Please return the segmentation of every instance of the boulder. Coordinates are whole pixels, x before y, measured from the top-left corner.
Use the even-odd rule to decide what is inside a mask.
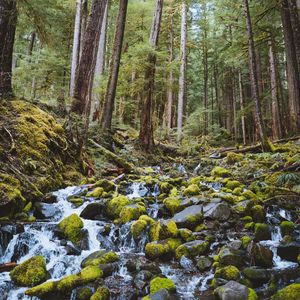
[[[34,205],[34,216],[38,219],[50,219],[59,214],[60,214],[60,210],[58,208],[51,204],[40,202],[36,202]]]
[[[269,268],[273,266],[273,252],[268,248],[257,243],[258,244],[252,243],[250,243],[247,249],[249,250],[251,256],[255,266],[261,266],[259,267]]]
[[[269,225],[262,223],[256,223],[255,225],[254,240],[256,241],[271,240],[271,230]]]
[[[300,242],[293,241],[283,244],[283,243],[278,246],[277,250],[277,254],[283,259],[290,261],[297,262],[297,258],[300,253]]]
[[[94,202],[87,205],[83,210],[80,215],[81,218],[91,220],[101,220],[105,219],[105,207],[103,203],[98,202]]]
[[[111,251],[104,250],[100,250],[95,252],[94,252],[84,259],[81,263],[81,267],[83,268],[89,266],[98,266],[104,264],[112,263],[119,260],[119,257],[115,252]]]
[[[230,217],[231,211],[230,207],[225,203],[218,203],[212,202],[203,207],[204,215],[205,218],[215,219],[219,221],[225,221]]]
[[[209,246],[209,243],[205,241],[201,240],[197,240],[189,242],[188,242],[179,246],[176,250],[175,252],[176,258],[177,259],[179,260],[182,256],[191,257],[195,257],[199,255],[201,255],[205,253]]]
[[[201,205],[193,205],[186,208],[180,212],[174,215],[172,219],[177,225],[180,228],[187,228],[191,229],[197,225],[200,224],[203,218],[203,206]]]
[[[264,269],[256,267],[248,267],[243,270],[243,272],[244,276],[251,281],[251,283],[255,286],[260,286],[268,282],[271,278],[271,273]]]
[[[168,290],[166,289],[160,289],[160,290],[152,294],[148,295],[146,299],[155,300],[171,300],[172,298]]]
[[[227,247],[223,247],[220,251],[218,255],[218,258],[220,265],[224,266],[231,265],[238,267],[238,268],[243,266],[244,264],[245,266],[245,261],[244,256],[245,258],[245,252],[240,250],[235,250]]]
[[[209,270],[212,265],[212,262],[210,258],[209,260],[209,258],[205,256],[202,256],[198,259],[197,264],[197,268],[202,272],[208,270]]]
[[[274,300],[299,300],[300,298],[300,283],[294,283],[278,291],[271,299]]]
[[[150,281],[150,294],[156,293],[158,291],[162,289],[166,289],[168,292],[173,293],[176,291],[176,287],[173,281],[170,279],[168,278],[156,277]]]

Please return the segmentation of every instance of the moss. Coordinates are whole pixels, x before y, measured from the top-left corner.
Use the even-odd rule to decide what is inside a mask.
[[[241,217],[241,221],[248,223],[253,221],[252,217],[250,216],[246,216],[242,218]]]
[[[241,183],[239,181],[235,180],[228,180],[225,186],[226,188],[232,190],[232,191],[236,188],[241,187]]]
[[[96,291],[91,297],[90,300],[109,300],[110,298],[110,293],[107,287],[101,286],[103,287],[99,287]]]
[[[36,221],[36,217],[32,216],[31,216],[27,218],[27,222],[35,222]]]
[[[280,228],[282,236],[289,235],[291,235],[293,232],[295,228],[295,224],[293,222],[287,221],[283,221],[282,223],[281,221]]]
[[[118,218],[122,210],[125,206],[130,204],[130,203],[129,199],[125,196],[120,195],[120,196],[115,197],[109,201],[107,208],[108,215],[112,218]]]
[[[252,230],[254,228],[255,224],[254,222],[249,222],[245,224],[244,227],[245,229]]]
[[[34,257],[29,259],[24,262],[11,271],[10,274],[11,279],[18,285],[21,286],[26,286],[30,287],[35,286],[47,280],[48,274],[47,275],[46,264],[44,258],[41,256],[36,256]]]
[[[267,224],[261,223],[256,223],[255,225],[255,229],[254,233],[255,235],[255,240],[258,241],[267,240],[271,239],[271,233],[270,228]]]
[[[98,266],[102,264],[106,264],[115,262],[119,260],[119,256],[114,252],[112,251],[100,250],[91,254],[86,258],[82,261],[81,266],[82,267],[84,268],[88,266]]]
[[[193,240],[194,240],[193,233],[191,230],[184,228],[180,229],[179,230],[179,236],[186,242]]]
[[[120,222],[124,224],[132,220],[135,220],[139,218],[142,214],[146,213],[146,209],[143,203],[139,203],[137,204],[133,204],[123,207],[120,213]]]
[[[98,181],[94,184],[94,187],[99,187],[104,188],[102,189],[106,192],[110,192],[114,190],[115,188],[115,184],[113,182],[106,179],[102,179]]]
[[[258,223],[264,222],[266,215],[266,213],[264,209],[261,205],[256,205],[251,208],[252,219],[253,217],[254,222],[260,222]]]
[[[151,241],[156,241],[161,240],[172,237],[176,237],[178,233],[178,231],[177,226],[175,222],[171,220],[167,221],[159,221],[151,225],[150,230],[150,237]]]
[[[183,244],[176,249],[175,254],[177,260],[178,260],[183,256],[190,257],[194,257],[198,255],[202,255],[207,249],[210,243],[203,241],[198,240],[200,241],[193,241]]]
[[[225,168],[218,166],[216,168],[215,166],[211,172],[211,175],[217,177],[227,177],[231,176],[231,172]]]
[[[201,224],[197,226],[196,226],[194,230],[194,232],[200,232],[207,229],[207,226],[205,224]]]
[[[170,238],[166,240],[167,244],[168,245],[170,250],[174,252],[175,252],[175,251],[182,243],[180,239],[176,238]]]
[[[200,190],[199,186],[195,184],[192,184],[190,185],[186,188],[183,190],[183,195],[188,196],[195,196],[200,194]]]
[[[58,225],[58,226],[63,233],[64,237],[72,242],[76,245],[78,246],[80,243],[83,236],[82,230],[83,226],[83,222],[80,217],[76,214],[73,214],[68,217],[62,220]]]
[[[300,266],[300,253],[297,258],[297,261]]]
[[[140,216],[139,220],[141,220],[146,221],[148,225],[154,224],[156,221],[147,215],[143,215],[141,216]]]
[[[170,248],[168,244],[162,244],[155,242],[150,242],[152,243],[147,243],[145,247],[145,251],[146,257],[148,257],[150,259],[155,259],[160,258],[170,253]]]
[[[163,202],[166,207],[171,213],[173,215],[180,210],[180,206],[181,202],[179,198],[175,197],[169,197],[167,198],[163,201]]]
[[[242,195],[244,197],[246,198],[244,199],[254,200],[258,199],[257,195],[253,192],[251,190],[247,190],[243,192]]]
[[[248,299],[246,300],[258,300],[258,297],[256,293],[253,289],[249,288],[249,290]]]
[[[60,293],[64,294],[79,286],[81,286],[89,283],[101,278],[103,274],[102,270],[95,266],[89,266],[83,269],[82,269],[80,273],[74,275],[70,275],[63,278],[57,281],[50,281],[29,289],[24,294],[30,296],[35,296],[41,298],[45,297],[47,295]]]
[[[170,192],[174,187],[173,185],[168,182],[159,182],[159,184],[160,192],[163,193],[169,194]]]
[[[249,244],[252,240],[249,236],[243,236],[241,239],[242,243],[242,247],[245,249],[247,248]]]
[[[150,293],[152,294],[162,289],[165,289],[172,293],[176,291],[176,287],[174,283],[171,279],[166,278],[156,277],[150,281]]]
[[[232,165],[233,164],[234,164],[243,160],[243,154],[236,153],[232,152],[228,152],[226,158],[227,163]]]
[[[147,227],[147,225],[148,225],[146,221],[142,220],[139,219],[132,224],[130,229],[133,237],[136,240],[140,239],[141,236],[144,231]]]
[[[67,200],[71,203],[72,203],[77,207],[81,206],[83,203],[83,199],[81,198],[76,197],[72,197]]]
[[[76,300],[90,300],[90,296],[91,297],[93,293],[90,288],[84,287],[83,288],[79,288],[76,293]]]
[[[226,267],[219,269],[215,272],[215,277],[218,278],[220,277],[221,278],[228,280],[232,280],[236,281],[240,279],[240,275],[241,276],[238,268],[234,266],[226,266]]]
[[[233,189],[232,193],[237,196],[240,196],[243,192],[243,188],[239,187],[237,187]]]
[[[275,294],[271,299],[274,300],[299,300],[300,298],[300,283],[294,283],[282,289]]]
[[[23,210],[24,213],[27,213],[31,210],[32,206],[32,202],[31,201],[27,203]]]
[[[101,187],[96,187],[95,189],[88,193],[87,194],[86,196],[89,197],[96,198],[100,198],[102,195],[104,191],[105,190]]]
[[[203,181],[203,177],[201,176],[196,176],[198,177],[191,178],[189,182],[192,184],[194,184],[198,185]]]

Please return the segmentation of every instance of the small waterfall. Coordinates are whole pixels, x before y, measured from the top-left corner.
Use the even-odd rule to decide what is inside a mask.
[[[130,199],[139,198],[146,196],[148,192],[148,190],[143,182],[134,182],[129,186],[129,190],[131,193],[126,196]]]

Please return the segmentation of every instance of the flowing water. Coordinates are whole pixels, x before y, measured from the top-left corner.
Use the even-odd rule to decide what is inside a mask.
[[[83,205],[77,208],[68,201],[68,197],[80,194],[89,187],[82,186],[78,187],[69,187],[58,191],[53,194],[57,197],[57,202],[52,204],[57,211],[55,216],[46,221],[24,225],[24,232],[16,233],[14,227],[10,225],[13,236],[5,246],[5,239],[1,230],[0,264],[14,261],[20,263],[36,255],[41,255],[45,258],[48,270],[51,276],[51,280],[57,280],[67,275],[74,274],[80,271],[80,262],[95,250],[104,249],[116,251],[121,257],[116,271],[105,282],[108,286],[112,284],[120,284],[120,288],[111,299],[128,299],[128,291],[133,285],[133,278],[128,269],[126,264],[128,260],[137,261],[145,259],[144,250],[146,243],[149,242],[147,234],[137,244],[130,234],[130,222],[120,227],[111,222],[101,221],[94,221],[82,219],[84,223],[84,228],[88,233],[87,249],[78,253],[68,254],[66,246],[55,236],[55,227],[62,219],[74,213],[79,215],[87,205],[95,200],[91,198],[85,198]],[[173,261],[159,264],[162,274],[173,280],[176,285],[178,293],[182,299],[201,299],[201,293],[208,289],[210,280],[214,277],[212,269],[203,273],[198,272],[193,261],[183,256],[180,262]],[[282,209],[267,213],[267,219],[273,229],[272,240],[261,242],[273,251],[275,268],[282,269],[295,267],[295,263],[284,261],[278,256],[276,250],[282,238],[278,224],[274,224],[275,215],[288,221],[293,219],[290,213]],[[17,288],[11,281],[8,272],[0,273],[0,300],[24,300],[35,299],[24,296],[25,288]],[[156,184],[151,191],[144,183],[136,182],[127,187],[126,194],[131,199],[149,196],[156,198],[160,193],[158,185]],[[159,210],[162,204],[155,201],[147,207],[149,216],[157,218]],[[215,241],[211,246],[211,256],[216,254],[219,242]],[[225,238],[225,244],[236,239],[234,234],[227,234]],[[186,171],[183,166],[179,165],[177,169],[185,175]],[[220,189],[221,185],[208,185],[216,191]],[[103,234],[108,223],[110,227],[110,234]],[[72,294],[70,299],[76,299],[76,289]],[[219,238],[224,239],[224,235]]]

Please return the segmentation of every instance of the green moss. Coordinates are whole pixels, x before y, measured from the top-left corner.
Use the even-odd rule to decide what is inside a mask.
[[[81,198],[76,197],[72,197],[68,199],[68,202],[72,203],[77,207],[81,206],[83,203],[83,199]]]
[[[181,202],[179,198],[175,197],[169,197],[167,198],[163,201],[163,202],[166,207],[171,213],[173,215],[180,210],[180,206]]]
[[[228,280],[232,280],[236,281],[240,279],[240,273],[237,267],[233,266],[226,266],[226,267],[216,270],[215,275],[216,278],[220,278],[218,277]]]
[[[289,235],[291,235],[293,232],[295,228],[295,224],[293,222],[287,221],[283,221],[282,223],[281,221],[280,228],[282,236]]]
[[[248,299],[246,300],[258,300],[258,296],[257,295],[253,289],[249,288],[249,290]]]
[[[35,286],[47,280],[48,274],[47,275],[46,264],[44,258],[41,256],[36,256],[34,257],[29,259],[24,262],[11,271],[10,274],[11,279],[18,285],[21,286],[26,286],[30,287]]]
[[[193,240],[194,240],[193,233],[191,230],[184,228],[180,229],[179,230],[179,236],[186,242]]]
[[[150,237],[151,241],[156,241],[161,240],[172,237],[176,237],[178,233],[178,231],[177,226],[175,222],[171,220],[167,221],[159,221],[152,224],[151,223],[150,232]]]
[[[162,289],[165,289],[172,293],[176,291],[176,287],[174,283],[171,279],[166,278],[156,277],[150,281],[150,293],[152,294]]]
[[[139,218],[142,214],[146,213],[146,209],[143,203],[139,203],[137,204],[125,205],[127,206],[123,207],[120,213],[120,217],[121,223],[125,224],[126,223],[132,220],[135,220]]]
[[[148,225],[154,224],[156,221],[147,215],[143,215],[141,216],[140,216],[139,220],[141,220],[146,221]]]
[[[24,208],[23,211],[25,213],[27,213],[31,210],[32,206],[32,202],[28,202]]]
[[[109,300],[110,298],[110,293],[107,287],[101,286],[103,287],[99,287],[96,291],[91,297],[90,300]]]
[[[195,196],[200,194],[200,190],[199,186],[195,184],[192,184],[190,185],[186,188],[183,190],[183,195],[188,196]]]
[[[226,159],[228,164],[234,164],[241,161],[242,159],[243,161],[243,154],[236,153],[232,152],[228,152],[226,158],[228,159]]]
[[[226,188],[232,190],[232,191],[236,188],[237,188],[241,187],[241,183],[239,181],[235,180],[228,180],[225,186]]]
[[[197,226],[196,226],[194,230],[194,232],[200,232],[207,229],[207,226],[205,224],[201,224]]]
[[[102,195],[104,191],[105,190],[101,187],[96,187],[95,189],[88,193],[87,194],[86,196],[89,197],[96,198],[100,198]]]
[[[248,223],[253,221],[252,217],[250,216],[246,216],[242,218],[241,217],[241,221]]]
[[[249,222],[245,224],[244,227],[244,228],[248,230],[252,230],[254,228],[255,224],[254,222]]]
[[[245,249],[247,248],[249,244],[252,240],[249,236],[243,236],[241,239],[242,243],[242,247]]]
[[[105,192],[110,192],[114,190],[115,188],[115,184],[113,182],[106,179],[102,179],[98,181],[94,184],[95,187],[99,187],[103,188]]]
[[[169,193],[174,187],[173,185],[168,182],[159,182],[159,184],[160,192],[163,193],[169,194]]]
[[[82,269],[80,273],[74,275],[70,275],[63,278],[57,281],[50,281],[37,286],[30,289],[25,292],[25,295],[31,296],[35,296],[41,298],[42,298],[50,294],[62,293],[64,294],[79,286],[81,286],[89,283],[101,278],[103,274],[102,270],[95,266],[89,266],[83,269]]]
[[[119,260],[119,256],[114,252],[112,251],[100,250],[91,254],[85,259],[82,261],[81,266],[82,267],[84,268],[88,266],[98,266],[102,264],[106,264],[115,262]]]
[[[168,245],[170,250],[174,252],[182,243],[180,239],[176,238],[170,238],[166,240],[167,244]]]
[[[193,241],[191,242],[190,242],[183,244],[176,249],[175,254],[177,260],[178,260],[183,256],[190,257],[194,257],[198,255],[202,255],[207,249],[209,245],[209,243],[208,242],[200,241]]]
[[[215,166],[211,172],[211,175],[217,177],[227,177],[231,176],[231,172],[225,168],[218,166],[216,168]]]
[[[255,240],[258,241],[267,240],[271,239],[271,233],[270,228],[267,224],[261,223],[256,223],[255,225],[255,229],[254,233],[255,235]]]
[[[251,208],[252,219],[253,217],[254,222],[260,222],[258,223],[264,222],[266,215],[266,213],[264,209],[261,205],[256,205]]]
[[[282,289],[275,294],[271,299],[274,300],[299,300],[300,298],[300,283],[294,283]]]
[[[130,204],[130,203],[129,199],[125,196],[120,195],[120,196],[115,197],[109,201],[107,208],[108,215],[112,218],[118,218],[122,210],[125,206]]]
[[[76,293],[76,300],[90,300],[90,296],[91,297],[93,293],[90,288],[84,287],[83,288],[79,288]]]
[[[71,241],[76,245],[78,246],[80,243],[83,236],[82,231],[83,226],[83,222],[80,217],[76,214],[73,214],[68,217],[62,220],[58,225],[58,226],[62,231],[64,235],[65,238]]]
[[[162,244],[155,242],[150,242],[152,243],[147,243],[145,247],[145,251],[146,257],[148,257],[150,259],[155,259],[160,258],[170,253],[170,248],[168,244]]]
[[[134,239],[137,240],[139,239],[144,231],[147,227],[147,225],[148,225],[146,221],[142,220],[139,219],[132,224],[130,229]]]
[[[242,195],[244,197],[246,198],[244,199],[254,200],[258,199],[257,195],[253,192],[251,190],[247,190],[243,192]]]

